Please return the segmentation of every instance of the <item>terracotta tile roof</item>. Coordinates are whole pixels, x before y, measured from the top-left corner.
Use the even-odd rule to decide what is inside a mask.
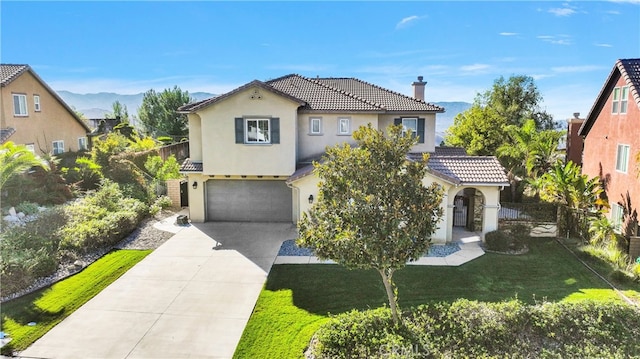
[[[188,157],[182,164],[179,171],[182,172],[203,172],[203,166],[202,162],[192,162]]]
[[[428,172],[448,182],[458,185],[472,184],[477,185],[493,185],[508,186],[509,182],[504,169],[495,156],[478,156],[458,155],[452,154],[455,152],[459,153],[464,152],[464,148],[454,147],[442,147],[437,147],[435,153],[428,153],[430,156],[427,165]],[[314,167],[312,163],[301,167],[292,174],[287,180],[289,184],[313,173]],[[409,160],[416,161],[423,159],[423,153],[411,153],[407,156]],[[439,153],[444,153],[444,155],[436,155]]]
[[[4,86],[10,83],[20,75],[24,72],[29,69],[29,65],[13,64],[0,64],[0,86]]]
[[[4,144],[15,132],[15,129],[13,128],[3,128],[1,129],[0,130],[0,144]]]
[[[318,78],[310,80],[323,84],[332,88],[343,90],[358,97],[366,99],[372,102],[381,104],[387,111],[400,111],[404,112],[409,111],[444,112],[444,108],[421,100],[392,91],[356,78]]]
[[[292,74],[264,82],[255,80],[227,93],[217,97],[183,106],[178,111],[184,113],[193,112],[224,99],[251,86],[259,86],[299,102],[303,110],[308,111],[337,112],[374,112],[378,113],[395,112],[433,112],[445,112],[443,108],[354,78],[307,78],[294,74]]]
[[[471,184],[480,184],[509,185],[504,169],[495,156],[430,156],[427,166],[430,173],[447,181],[458,185]]]
[[[630,87],[629,91],[639,109],[640,107],[640,58],[634,59],[623,59],[617,60],[595,101],[586,119],[579,130],[579,136],[586,136],[590,130],[603,108],[610,94],[613,90],[620,77],[624,77],[626,84]]]
[[[461,147],[438,146],[437,147],[436,145],[435,150],[435,152],[431,155],[436,156],[466,156],[468,155],[465,148]]]

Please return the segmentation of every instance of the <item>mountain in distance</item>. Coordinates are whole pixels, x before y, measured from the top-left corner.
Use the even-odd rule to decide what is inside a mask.
[[[132,94],[121,94],[104,92],[98,93],[80,94],[62,90],[57,92],[60,97],[68,104],[83,114],[87,119],[96,118],[103,118],[108,114],[112,112],[112,106],[115,101],[119,101],[122,105],[126,106],[128,113],[137,116],[137,112],[142,103],[144,93]],[[207,99],[215,96],[214,94],[203,92],[188,93],[192,97],[197,101]]]
[[[113,102],[118,101],[126,107],[130,115],[137,115],[137,112],[142,103],[144,93],[132,94],[121,94],[104,92],[98,93],[80,94],[62,90],[57,92],[64,101],[69,105],[73,107],[87,118],[104,118],[106,114],[111,113]],[[440,144],[445,132],[453,123],[454,119],[457,114],[465,111],[470,108],[472,104],[467,102],[433,102],[434,104],[445,108],[445,112],[436,114],[436,145]],[[204,92],[195,92],[189,94],[197,101],[204,100],[216,96],[215,94]]]

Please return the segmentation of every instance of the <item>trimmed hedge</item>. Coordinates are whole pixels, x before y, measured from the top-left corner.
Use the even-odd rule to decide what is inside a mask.
[[[317,358],[504,358],[546,358],[587,357],[627,358],[640,354],[640,313],[634,308],[620,303],[587,301],[551,303],[547,302],[535,305],[526,305],[517,300],[498,303],[486,303],[461,299],[451,303],[437,303],[419,306],[404,314],[402,325],[394,326],[389,309],[384,308],[361,312],[353,311],[336,316],[317,331],[309,351]]]
[[[487,250],[498,252],[517,252],[523,250],[526,246],[522,238],[522,235],[510,234],[500,230],[496,230],[485,234],[485,245]]]

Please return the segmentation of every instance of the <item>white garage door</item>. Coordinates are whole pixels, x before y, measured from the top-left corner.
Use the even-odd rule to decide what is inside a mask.
[[[292,191],[284,181],[262,180],[208,180],[207,185],[207,221],[240,221],[263,222],[292,222]]]

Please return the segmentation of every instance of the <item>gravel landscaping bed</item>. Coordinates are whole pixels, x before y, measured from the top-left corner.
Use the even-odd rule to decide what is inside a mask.
[[[175,214],[173,210],[164,210],[153,217],[143,220],[134,231],[115,246],[99,249],[83,255],[64,256],[56,272],[49,276],[37,279],[32,285],[24,290],[5,296],[0,297],[0,302],[4,302],[27,294],[48,286],[77,273],[103,256],[107,253],[114,249],[123,249],[142,250],[155,249],[172,237],[173,233],[160,230],[154,227],[154,224],[162,220]]]
[[[283,242],[278,253],[278,256],[311,256],[313,255],[310,249],[298,247],[295,243],[295,240],[291,239]],[[443,245],[434,245],[430,246],[428,252],[422,257],[445,257],[454,253],[461,249],[457,243],[448,243]]]

